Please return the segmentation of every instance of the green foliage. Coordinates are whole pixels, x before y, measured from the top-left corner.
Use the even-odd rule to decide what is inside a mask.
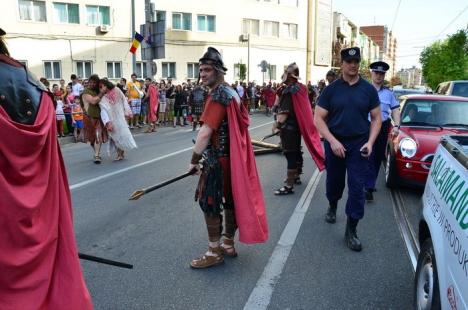
[[[361,59],[359,71],[359,73],[361,76],[363,78],[369,81],[371,81],[371,76],[369,66],[370,65],[369,61],[365,60],[366,59]]]
[[[239,63],[239,78],[242,82],[243,81],[246,79],[246,75],[247,69],[246,64]]]
[[[463,80],[468,79],[468,30],[459,30],[458,32],[450,36],[446,39],[442,41],[438,41],[427,47],[421,52],[420,59],[424,78],[428,84],[432,89],[436,88],[438,84],[444,81],[455,80]]]

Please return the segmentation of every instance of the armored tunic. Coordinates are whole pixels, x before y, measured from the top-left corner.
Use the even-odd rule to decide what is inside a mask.
[[[299,90],[299,86],[297,84],[293,84],[283,89],[280,95],[280,98],[278,110],[278,114],[287,114],[288,116],[286,121],[283,125],[281,129],[280,136],[283,149],[283,152],[300,151],[301,145],[301,133],[296,116],[292,98],[292,94],[296,94]]]
[[[208,95],[205,109],[201,117],[200,122],[210,127],[213,131],[209,144],[205,153],[206,157],[196,194],[198,200],[203,211],[208,214],[219,214],[222,208],[233,208],[232,198],[230,165],[229,160],[229,127],[226,108],[231,102],[234,95],[234,91],[224,84],[219,86]]]

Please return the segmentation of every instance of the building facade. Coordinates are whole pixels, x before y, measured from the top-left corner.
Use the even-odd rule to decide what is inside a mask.
[[[360,27],[361,31],[371,38],[375,42],[376,42],[380,49],[380,55],[379,59],[388,63],[390,67],[389,71],[387,73],[386,78],[390,79],[396,75],[396,57],[397,41],[396,39],[386,26],[378,25],[374,25],[370,26],[364,26]]]
[[[417,88],[424,85],[424,82],[421,69],[414,66],[411,68],[403,69],[399,70],[396,74],[400,80],[403,87],[408,88]]]
[[[332,21],[331,0],[206,0],[202,2],[186,0],[170,1],[155,1],[153,15],[155,20],[165,20],[165,58],[155,60],[157,70],[154,78],[171,78],[177,82],[198,78],[198,60],[208,46],[214,46],[222,53],[227,69],[226,81],[232,82],[240,79],[240,68],[246,65],[249,79],[258,83],[279,80],[285,66],[295,61],[299,66],[303,80],[317,80],[324,77],[331,64],[331,41]],[[140,50],[137,51],[135,68],[129,49],[133,40],[132,25],[132,8],[135,13],[135,28],[138,32],[145,19],[145,0],[136,0],[134,9],[131,1],[89,0],[85,1],[65,0],[58,2],[51,0],[4,0],[5,13],[2,18],[1,26],[7,33],[6,39],[13,57],[24,62],[31,71],[52,81],[62,78],[69,80],[70,74],[75,73],[85,78],[94,73],[113,79],[124,77],[128,78],[134,70],[140,78],[148,76],[146,67],[141,60]],[[269,64],[267,72],[262,72],[259,64],[264,60]]]

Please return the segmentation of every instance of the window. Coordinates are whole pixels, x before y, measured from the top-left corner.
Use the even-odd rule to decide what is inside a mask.
[[[175,30],[191,30],[192,28],[192,24],[191,26],[192,21],[192,17],[190,13],[173,13],[172,16],[172,28]]]
[[[284,23],[284,35],[286,38],[293,39],[297,39],[297,29],[298,25],[296,24],[288,23]]]
[[[122,77],[121,70],[121,62],[107,62],[107,77],[111,79],[118,79]]]
[[[267,76],[269,80],[276,80],[276,65],[269,65],[269,66],[267,70]]]
[[[42,1],[19,0],[19,7],[20,19],[22,20],[26,20],[40,22],[46,22],[46,8],[45,3],[46,2]]]
[[[106,6],[86,6],[87,16],[87,24],[90,25],[110,25],[110,8]]]
[[[56,22],[61,23],[66,23],[79,24],[79,5],[77,4],[63,3],[54,3],[54,18]]]
[[[199,68],[199,64],[197,63],[188,63],[187,66],[187,78],[198,78]]]
[[[209,15],[198,15],[197,18],[198,31],[204,31],[211,32],[215,32],[215,16]]]
[[[136,62],[136,73],[138,78],[144,78],[148,77],[147,72],[147,70],[145,62]]]
[[[89,77],[92,73],[92,62],[90,61],[77,61],[76,64],[76,69],[77,75],[83,78],[89,78]]]
[[[249,19],[243,19],[242,28],[242,33],[244,34],[248,34],[259,35],[259,20]]]
[[[238,80],[240,80],[240,64],[238,63],[239,64],[234,64],[234,69],[233,71],[234,75],[233,79],[237,81]]]
[[[162,77],[165,78],[175,78],[176,76],[176,63],[174,62],[164,63],[163,61],[162,66]]]
[[[44,66],[44,74],[45,78],[54,80],[62,78],[61,77],[61,73],[60,62],[58,61],[45,61],[43,62]]]
[[[263,30],[263,34],[264,36],[277,37],[279,36],[279,24],[278,22],[268,21],[264,21]]]
[[[156,21],[165,21],[166,19],[166,11],[156,11]]]

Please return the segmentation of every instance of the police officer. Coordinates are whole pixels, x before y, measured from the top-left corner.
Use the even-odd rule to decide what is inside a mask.
[[[341,50],[341,65],[342,75],[334,82],[324,89],[320,97],[315,113],[315,124],[326,141],[324,142],[327,174],[326,187],[326,195],[329,202],[328,210],[325,218],[328,223],[336,223],[337,202],[341,199],[345,184],[345,178],[346,172],[348,179],[348,199],[346,205],[347,220],[345,238],[347,246],[354,251],[358,251],[362,249],[361,243],[357,236],[356,228],[359,221],[364,216],[364,183],[366,175],[368,158],[372,153],[373,145],[381,126],[381,119],[380,106],[377,92],[374,87],[359,75],[360,50],[357,46]],[[370,113],[371,122],[367,119]]]
[[[389,128],[391,124],[390,115],[395,124],[392,134],[397,136],[399,132],[398,126],[400,123],[400,113],[399,109],[400,105],[392,91],[383,85],[386,72],[389,68],[388,64],[382,61],[377,61],[370,64],[372,83],[378,93],[381,110],[382,126],[378,136],[374,144],[374,148],[369,158],[368,173],[365,184],[365,199],[370,202],[374,200],[373,193],[375,190],[375,186],[382,160],[385,156],[385,151],[387,143]]]

